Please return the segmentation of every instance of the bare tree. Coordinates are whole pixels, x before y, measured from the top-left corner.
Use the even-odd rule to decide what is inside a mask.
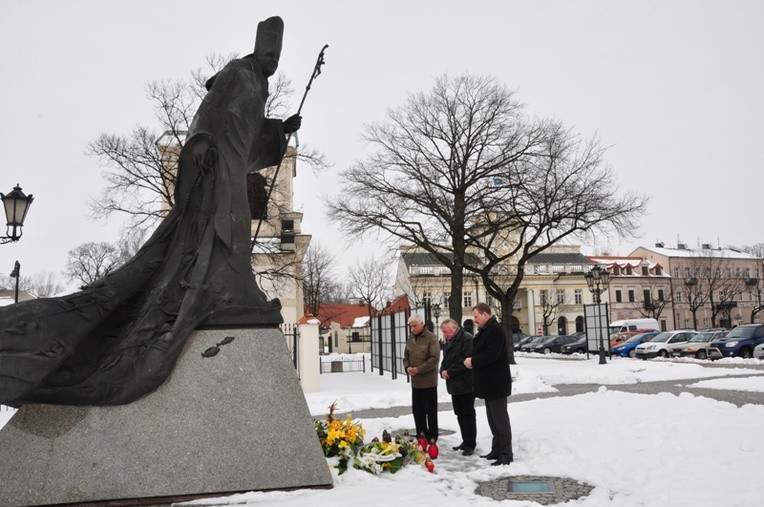
[[[755,323],[756,315],[764,310],[764,280],[761,278],[750,278],[745,281],[746,285],[753,295],[755,293],[755,303],[751,310],[750,317],[750,323]]]
[[[644,317],[659,319],[666,306],[667,302],[665,295],[665,287],[663,280],[649,279],[647,282],[642,284],[643,296],[643,301],[639,304],[635,305],[635,309]]]
[[[53,272],[47,271],[40,271],[28,276],[21,276],[19,283],[20,289],[38,297],[50,297],[59,294],[64,291],[66,287],[61,283]]]
[[[466,229],[487,211],[476,195],[490,183],[504,175],[506,166],[532,152],[545,135],[545,125],[524,120],[520,115],[522,106],[508,89],[491,78],[464,75],[453,78],[445,74],[438,79],[430,92],[412,94],[402,107],[389,111],[385,120],[366,127],[364,138],[378,151],[342,173],[344,184],[338,200],[329,205],[330,213],[350,235],[360,236],[372,230],[381,231],[395,240],[402,240],[430,253],[452,272],[448,315],[460,322],[462,315],[461,298],[465,273],[464,260],[467,252]]]
[[[375,316],[377,307],[381,306],[390,294],[390,276],[389,269],[390,263],[371,255],[357,262],[350,270],[348,280],[348,285],[352,296],[357,299],[364,302],[367,306],[369,316]]]
[[[564,291],[562,298],[558,296],[556,290],[541,289],[540,293],[539,304],[541,311],[543,330],[543,335],[549,335],[549,328],[556,318],[561,305],[564,305]]]
[[[552,245],[587,234],[612,231],[626,238],[634,233],[647,199],[617,188],[612,172],[603,160],[604,150],[594,139],[585,142],[558,122],[531,120],[521,116],[521,106],[512,93],[491,78],[464,76],[439,78],[430,94],[413,94],[405,106],[389,113],[386,122],[368,127],[365,138],[379,151],[342,174],[347,181],[336,204],[330,205],[330,212],[350,234],[360,235],[374,229],[409,242],[430,253],[452,272],[449,314],[460,319],[464,271],[477,273],[490,295],[501,302],[501,319],[506,328],[510,327],[512,308],[529,259]]]
[[[317,316],[322,303],[326,303],[329,298],[329,294],[334,290],[334,285],[333,281],[334,275],[333,271],[335,262],[334,256],[330,254],[327,248],[316,242],[312,242],[309,247],[303,261],[304,266],[303,271],[303,290],[305,311]]]
[[[120,254],[120,250],[113,244],[106,242],[91,242],[82,244],[68,252],[68,256],[67,265],[65,273],[70,280],[77,280],[84,285],[88,285],[107,275],[123,264],[124,260]]]

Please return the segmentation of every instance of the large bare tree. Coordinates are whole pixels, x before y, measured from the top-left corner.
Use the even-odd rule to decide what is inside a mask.
[[[451,271],[451,286],[448,304],[450,316],[460,322],[462,314],[461,296],[464,282],[467,228],[486,212],[478,195],[486,184],[504,176],[508,165],[534,152],[545,135],[544,125],[521,118],[522,106],[511,91],[491,78],[465,75],[454,77],[445,75],[438,78],[430,91],[412,94],[403,106],[389,111],[385,119],[365,127],[364,138],[377,151],[342,172],[343,186],[339,199],[329,205],[330,213],[349,234],[359,236],[371,231],[382,231],[394,239],[410,243],[431,254]]]
[[[405,105],[388,113],[386,121],[368,126],[365,137],[378,151],[342,173],[346,182],[336,204],[330,205],[330,212],[350,234],[360,235],[377,229],[429,252],[451,270],[450,316],[460,319],[464,272],[477,273],[490,295],[500,301],[503,325],[510,326],[512,308],[529,259],[552,245],[598,231],[609,231],[625,237],[633,233],[646,202],[644,198],[617,188],[612,172],[603,159],[604,150],[596,140],[583,140],[558,122],[530,119],[522,115],[522,107],[510,90],[489,77],[462,76],[438,78],[431,92],[411,95]]]

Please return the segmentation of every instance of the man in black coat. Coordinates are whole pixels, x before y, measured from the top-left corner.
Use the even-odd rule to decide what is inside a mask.
[[[478,327],[478,332],[473,341],[472,356],[465,359],[464,363],[466,367],[474,370],[474,390],[476,396],[485,400],[486,413],[489,426],[493,435],[491,451],[482,457],[496,461],[492,465],[509,465],[513,460],[511,426],[507,409],[507,399],[511,392],[511,378],[508,359],[506,332],[496,318],[492,316],[490,306],[484,303],[479,303],[472,310],[473,318]]]
[[[464,366],[464,360],[471,355],[473,336],[460,327],[455,320],[448,318],[443,321],[440,327],[446,342],[443,348],[443,357],[440,368],[440,377],[446,380],[447,391],[451,395],[453,408],[460,428],[462,442],[453,450],[463,450],[462,454],[466,456],[472,455],[476,446],[476,417],[474,405],[475,397],[473,386],[473,371]]]

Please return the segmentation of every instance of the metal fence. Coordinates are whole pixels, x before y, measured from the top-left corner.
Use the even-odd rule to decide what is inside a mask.
[[[366,372],[366,356],[362,355],[360,359],[342,358],[335,359],[323,358],[319,358],[320,364],[320,373],[356,372]]]
[[[371,365],[372,371],[377,368],[381,376],[386,371],[391,373],[393,379],[397,378],[398,373],[405,374],[405,369],[403,365],[403,359],[408,333],[408,325],[407,321],[409,315],[407,311],[402,311],[397,313],[386,315],[381,315],[371,319],[372,359]]]
[[[288,349],[292,358],[293,364],[296,370],[297,370],[298,378],[300,378],[300,372],[298,367],[299,339],[300,339],[299,326],[295,323],[282,323],[280,328],[286,339]]]

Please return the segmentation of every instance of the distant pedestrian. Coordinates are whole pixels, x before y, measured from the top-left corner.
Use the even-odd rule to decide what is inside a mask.
[[[404,353],[403,363],[407,373],[411,377],[412,393],[412,409],[417,435],[423,434],[428,441],[437,441],[438,437],[437,403],[438,365],[440,358],[440,344],[436,336],[426,328],[424,318],[419,314],[412,314],[409,319],[410,332]]]
[[[474,369],[474,390],[476,396],[485,400],[487,420],[493,436],[490,453],[480,457],[495,460],[492,465],[509,465],[513,460],[511,425],[507,409],[508,397],[511,393],[511,378],[508,357],[507,335],[503,327],[491,313],[490,305],[479,303],[472,310],[473,318],[478,327],[478,332],[473,341],[472,355],[464,360],[465,367]]]
[[[476,415],[474,406],[475,398],[473,387],[473,371],[465,366],[464,362],[466,358],[471,356],[473,336],[458,325],[455,320],[448,318],[443,321],[440,327],[446,341],[443,347],[443,357],[440,368],[440,376],[445,379],[448,392],[451,396],[453,409],[459,425],[462,441],[454,450],[462,450],[463,455],[468,456],[472,455],[476,446]]]

